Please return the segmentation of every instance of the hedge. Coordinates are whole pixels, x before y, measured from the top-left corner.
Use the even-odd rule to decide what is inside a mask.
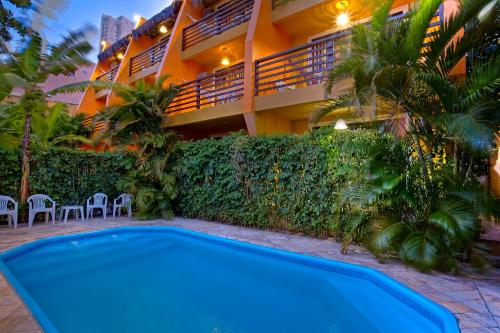
[[[334,215],[341,191],[351,185],[363,185],[366,181],[367,159],[374,150],[382,151],[389,145],[389,138],[370,130],[362,130],[336,131],[330,128],[325,128],[303,136],[290,135],[253,137],[235,134],[219,139],[209,139],[180,144],[176,164],[179,192],[177,204],[177,214],[185,217],[219,221],[238,225],[285,230],[319,236],[332,235],[340,222],[335,222]],[[347,217],[348,211],[340,217],[341,220]]]
[[[120,152],[106,153],[98,153],[58,148],[52,148],[47,151],[40,151],[36,150],[31,153],[30,194],[39,193],[47,194],[55,200],[58,206],[70,204],[83,204],[87,198],[96,192],[105,192],[111,200],[119,194],[115,186],[118,179],[122,177],[132,165],[133,159],[128,155]],[[21,167],[21,152],[17,150],[0,150],[0,194],[8,195],[18,200],[20,183]]]
[[[337,206],[346,187],[366,184],[367,159],[373,151],[382,151],[388,147],[390,138],[369,130],[336,131],[330,128],[324,128],[309,134],[303,135],[257,136],[253,137],[241,134],[235,134],[222,138],[179,143],[172,160],[178,183],[179,193],[176,203],[176,214],[184,217],[205,219],[246,226],[284,230],[318,236],[326,236],[334,234],[343,220],[349,217],[349,208],[338,214]],[[52,197],[59,205],[81,203],[94,192],[104,192],[111,198],[117,197],[116,183],[133,165],[133,158],[121,152],[99,153],[53,148],[44,152],[36,151],[32,153],[30,184],[30,193],[45,193]],[[21,152],[0,150],[0,193],[18,198],[21,169]]]

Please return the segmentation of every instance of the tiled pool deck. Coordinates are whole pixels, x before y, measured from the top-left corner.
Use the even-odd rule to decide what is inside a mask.
[[[85,223],[71,221],[66,225],[51,225],[39,224],[30,229],[23,225],[15,231],[4,226],[0,227],[0,253],[18,245],[38,239],[56,235],[69,234],[115,227],[144,225],[174,226],[203,232],[209,234],[257,244],[371,267],[379,270],[450,309],[458,318],[463,333],[484,332],[500,332],[500,270],[496,269],[485,275],[455,277],[441,274],[422,274],[395,261],[381,264],[368,253],[360,249],[353,249],[347,256],[340,253],[340,245],[330,240],[321,240],[294,235],[258,230],[203,221],[178,218],[170,221],[131,221],[124,218],[113,220],[96,219]],[[36,322],[0,273],[0,333],[28,333],[41,332]]]

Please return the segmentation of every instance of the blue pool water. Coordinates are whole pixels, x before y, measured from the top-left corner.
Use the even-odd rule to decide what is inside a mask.
[[[81,235],[59,237],[32,243],[10,251],[0,256],[0,268],[47,332],[75,333],[180,332],[234,333],[353,332],[427,332],[458,332],[456,321],[447,310],[417,294],[384,275],[366,268],[274,250],[173,228],[138,227],[117,229]]]

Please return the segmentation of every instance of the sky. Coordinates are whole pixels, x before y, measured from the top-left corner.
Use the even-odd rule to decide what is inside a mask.
[[[49,30],[45,37],[52,43],[57,42],[64,33],[69,29],[75,30],[89,23],[95,25],[99,30],[101,15],[106,14],[116,17],[122,15],[133,21],[134,14],[138,14],[146,18],[150,18],[171,4],[171,0],[69,0],[68,8],[60,14],[57,21],[49,21]],[[97,34],[92,42],[92,46],[97,46],[99,42]],[[95,62],[97,59],[97,50],[90,56],[91,60]]]

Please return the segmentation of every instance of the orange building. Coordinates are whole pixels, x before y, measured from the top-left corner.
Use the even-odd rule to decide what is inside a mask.
[[[349,44],[350,26],[370,20],[370,10],[363,5],[368,1],[356,0],[224,0],[217,1],[186,0],[176,1],[160,13],[143,23],[128,36],[111,46],[99,55],[99,61],[91,79],[131,84],[141,79],[152,80],[166,74],[171,75],[166,82],[181,85],[181,91],[167,111],[166,126],[188,139],[220,136],[233,131],[244,130],[250,134],[303,133],[308,129],[308,118],[312,109],[351,83],[349,79],[339,82],[329,94],[325,94],[324,83],[325,75],[341,58],[343,49]],[[91,116],[106,107],[120,102],[111,91],[89,88],[82,99],[78,110]],[[446,0],[428,31],[438,29],[441,21],[455,9],[455,0]],[[396,0],[392,12],[395,18],[401,16],[411,8],[414,2],[407,0]],[[353,123],[363,119],[348,119]]]

